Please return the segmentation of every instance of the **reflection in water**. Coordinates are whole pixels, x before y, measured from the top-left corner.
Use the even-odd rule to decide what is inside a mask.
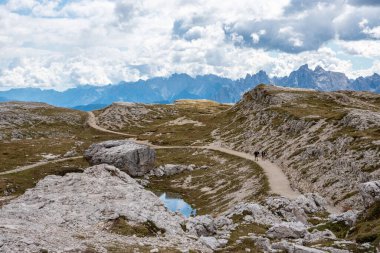
[[[174,212],[177,211],[181,213],[186,217],[195,216],[196,212],[196,210],[194,209],[187,203],[176,195],[166,194],[168,193],[163,193],[159,195],[159,197],[163,202],[164,204],[169,210]]]

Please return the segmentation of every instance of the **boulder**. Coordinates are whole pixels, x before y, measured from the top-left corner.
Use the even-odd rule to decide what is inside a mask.
[[[244,214],[247,216],[252,217],[248,219],[256,223],[266,225],[271,225],[282,222],[281,221],[281,219],[275,215],[266,207],[256,203],[240,203],[232,208],[226,212],[226,217],[231,218],[235,215],[240,215]]]
[[[272,248],[276,250],[284,251],[290,253],[325,253],[325,251],[314,248],[304,246],[296,244],[289,242],[282,240],[284,241],[277,242],[272,244]]]
[[[86,150],[84,155],[91,165],[106,164],[112,165],[132,176],[142,176],[148,172],[154,167],[155,157],[155,151],[148,146],[142,144],[138,144],[132,141],[123,140],[119,140],[115,141],[112,140],[94,144],[92,145]]]
[[[311,243],[318,242],[324,240],[335,240],[336,238],[336,236],[329,230],[328,229],[321,231],[315,230],[311,233],[306,234],[305,238],[306,242]]]
[[[358,217],[359,211],[356,211],[350,210],[348,211],[343,213],[337,214],[332,214],[329,216],[329,220],[333,222],[345,221],[344,222],[345,224],[349,226],[353,226],[355,224]]]
[[[186,230],[192,234],[196,235],[197,236],[208,236],[215,235],[216,233],[216,228],[215,226],[213,217],[210,215],[200,215],[202,216],[190,217],[188,220],[186,224]]]
[[[377,201],[380,201],[380,180],[376,181],[372,181],[364,183],[358,185],[359,191],[362,197],[364,203],[366,207],[368,207]]]
[[[213,250],[215,250],[226,245],[228,241],[229,240],[223,239],[216,239],[215,237],[211,237],[201,236],[199,239],[199,241]]]
[[[298,239],[299,238],[304,238],[307,233],[308,233],[307,228],[303,223],[299,222],[281,222],[283,223],[276,224],[271,227],[267,232],[268,237],[277,239],[288,238]]]

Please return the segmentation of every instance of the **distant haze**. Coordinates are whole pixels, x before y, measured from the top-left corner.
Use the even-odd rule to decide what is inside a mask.
[[[354,80],[349,79],[344,73],[327,71],[318,66],[314,69],[310,69],[308,65],[303,65],[298,70],[291,72],[289,76],[281,77],[274,77],[270,78],[265,71],[260,71],[253,75],[246,75],[245,78],[234,80],[213,75],[207,75],[192,77],[186,74],[174,74],[167,78],[159,77],[137,82],[121,82],[118,84],[100,87],[96,86],[86,85],[60,92],[53,90],[44,90],[33,88],[12,89],[8,91],[0,92],[0,101],[11,101],[9,100],[44,102],[58,106],[69,107],[81,110],[92,110],[101,108],[114,102],[121,101],[148,103],[171,103],[178,99],[209,99],[225,103],[233,103],[239,100],[243,93],[259,84],[274,84],[282,86],[313,89],[329,91],[334,90],[362,90],[376,92],[380,93],[380,76],[376,74],[366,77],[360,77]]]

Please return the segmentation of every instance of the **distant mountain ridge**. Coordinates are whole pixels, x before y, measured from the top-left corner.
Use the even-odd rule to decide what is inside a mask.
[[[122,82],[112,85],[100,86],[84,85],[61,92],[53,90],[43,90],[36,88],[28,88],[14,89],[0,92],[1,100],[6,101],[10,100],[44,102],[57,106],[68,107],[87,108],[91,108],[91,105],[107,105],[117,101],[122,101],[148,103],[171,103],[178,99],[209,99],[221,102],[229,103],[238,101],[243,93],[261,83],[300,88],[307,88],[326,91],[339,90],[353,90],[368,91],[380,93],[380,75],[376,74],[366,77],[360,77],[354,80],[350,80],[344,73],[323,70],[319,65],[313,71],[307,64],[302,66],[297,70],[291,72],[289,76],[270,78],[265,71],[260,71],[253,75],[247,74],[245,78],[234,80],[213,75],[207,75],[192,77],[186,74],[174,74],[169,77],[158,77],[145,80],[140,80],[136,82]]]

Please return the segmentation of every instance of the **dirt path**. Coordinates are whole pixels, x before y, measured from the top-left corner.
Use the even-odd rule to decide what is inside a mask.
[[[75,156],[77,157],[73,157],[58,159],[54,160],[42,161],[32,164],[18,167],[18,168],[11,170],[3,172],[0,173],[0,175],[5,175],[19,172],[34,168],[40,166],[45,165],[51,163],[61,162],[73,159],[76,159],[83,158],[83,156]]]
[[[290,187],[290,183],[283,171],[278,166],[274,164],[269,161],[263,161],[261,160],[257,162],[263,169],[268,179],[271,192],[288,198],[293,199],[301,195],[300,193],[294,190]],[[222,147],[209,145],[210,146],[159,146],[152,144],[147,141],[141,141],[133,139],[135,142],[148,145],[156,149],[165,149],[184,148],[207,149],[217,151],[250,160],[255,161],[254,156],[246,153],[233,150]],[[123,136],[134,136],[127,134],[118,132],[105,129],[97,125],[96,122],[95,116],[92,112],[88,112],[89,116],[88,121],[89,126],[100,131],[117,134]]]
[[[103,127],[98,126],[96,122],[96,118],[93,112],[88,112],[88,117],[87,122],[89,126],[100,131],[104,132],[111,133],[128,137],[136,137],[136,135],[134,135],[118,132],[102,128]]]

